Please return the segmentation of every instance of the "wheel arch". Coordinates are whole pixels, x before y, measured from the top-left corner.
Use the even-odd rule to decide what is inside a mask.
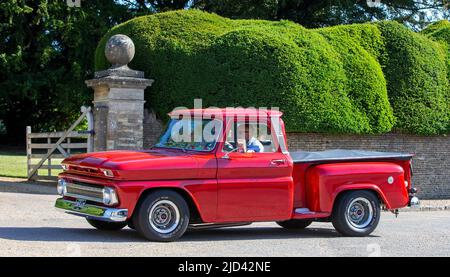
[[[166,190],[173,191],[179,194],[186,202],[189,208],[190,216],[190,223],[199,223],[203,222],[199,208],[192,195],[186,190],[182,188],[178,187],[150,187],[152,188],[147,188],[142,191],[140,195],[133,211],[133,215],[138,210],[145,197],[150,194],[157,191]]]
[[[332,206],[332,210],[331,212],[335,210],[335,206],[338,201],[336,201],[346,193],[353,191],[367,191],[372,193],[377,197],[380,202],[380,204],[384,204],[388,209],[390,208],[389,201],[387,201],[386,197],[383,192],[378,186],[371,184],[360,184],[362,185],[355,186],[353,185],[349,187],[344,186],[337,189],[334,194]]]

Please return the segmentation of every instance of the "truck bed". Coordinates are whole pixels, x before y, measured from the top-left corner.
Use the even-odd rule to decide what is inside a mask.
[[[361,161],[368,160],[366,161],[381,160],[408,160],[412,158],[414,154],[409,154],[394,152],[384,152],[370,151],[356,150],[334,149],[336,150],[331,150],[311,152],[303,151],[291,152],[290,154],[295,164],[296,163],[310,163],[323,162],[338,161],[336,162],[345,161]]]

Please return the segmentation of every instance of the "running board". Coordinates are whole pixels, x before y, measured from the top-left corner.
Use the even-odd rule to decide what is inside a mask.
[[[298,208],[293,211],[297,214],[314,214],[315,212],[310,211],[308,208]]]
[[[331,215],[330,213],[318,212],[311,211],[307,208],[296,208],[294,211],[292,218],[295,219],[300,219],[317,218],[321,218],[328,217]]]
[[[216,223],[209,223],[193,224],[188,226],[188,229],[191,230],[198,230],[211,229],[218,228],[231,227],[244,226],[252,224],[252,222],[242,222],[238,223],[222,223],[224,224]]]

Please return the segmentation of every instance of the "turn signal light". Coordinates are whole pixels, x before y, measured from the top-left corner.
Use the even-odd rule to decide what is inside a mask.
[[[101,170],[106,177],[114,177],[114,172],[113,174],[112,170],[106,169],[101,169]]]

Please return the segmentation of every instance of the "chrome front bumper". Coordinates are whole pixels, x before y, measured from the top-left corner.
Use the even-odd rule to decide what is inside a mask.
[[[114,222],[121,222],[126,221],[128,214],[128,209],[120,209],[104,207],[87,204],[80,204],[79,202],[67,200],[59,197],[56,201],[55,206],[58,210],[71,214],[84,217],[91,219]]]

